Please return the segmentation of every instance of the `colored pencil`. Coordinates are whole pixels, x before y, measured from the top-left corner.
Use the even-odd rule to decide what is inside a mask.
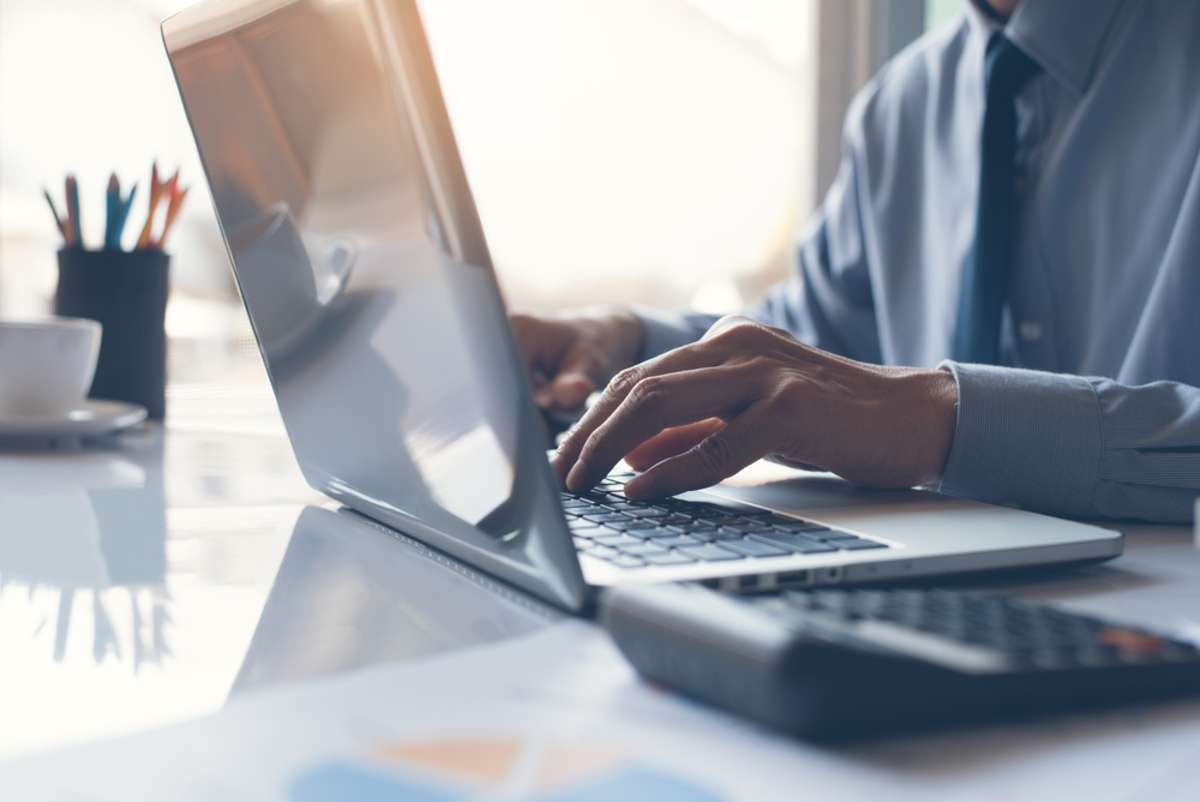
[[[152,228],[157,208],[160,203],[165,184],[160,182],[156,161],[152,166],[149,203],[146,220],[137,240],[136,247],[141,250],[150,246]]]
[[[65,243],[69,243],[69,237],[67,228],[62,218],[59,213],[55,203],[51,195],[47,189],[43,189],[43,193],[54,218],[56,226]]]
[[[165,221],[162,233],[157,242],[157,247],[161,249],[165,248],[166,241],[176,221],[179,212],[185,200],[190,188],[185,188],[180,190],[175,186],[169,199]]]
[[[68,175],[65,182],[67,215],[67,225],[70,235],[69,246],[83,247],[78,189],[78,183],[74,175]]]

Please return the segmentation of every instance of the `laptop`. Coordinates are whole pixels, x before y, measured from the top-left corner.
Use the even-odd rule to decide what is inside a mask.
[[[527,382],[415,0],[207,0],[164,22],[164,40],[209,184],[225,244],[298,464],[312,487],[354,510],[569,610],[584,610],[599,588],[625,583],[695,581],[727,589],[765,590],[1112,558],[1123,549],[1120,533],[1039,515],[918,492],[871,493],[828,478],[786,482],[739,491],[723,487],[656,502],[631,502],[622,496],[623,477],[612,476],[586,495],[562,493],[548,464],[544,424]]]

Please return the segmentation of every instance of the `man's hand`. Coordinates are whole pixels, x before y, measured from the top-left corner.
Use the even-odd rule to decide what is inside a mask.
[[[640,350],[643,336],[641,323],[636,316],[624,311],[604,310],[550,318],[523,314],[512,314],[511,325],[533,380],[535,401],[541,408],[567,411],[578,409],[592,392],[601,387],[619,370],[633,364]]]
[[[560,446],[553,463],[569,490],[580,491],[595,485],[623,457],[641,474],[626,484],[625,494],[633,499],[658,497],[715,484],[763,457],[831,471],[859,484],[883,487],[908,487],[934,480],[941,474],[955,430],[957,390],[953,377],[945,371],[884,367],[857,362],[802,345],[784,332],[734,317],[717,322],[702,340],[621,371]]]

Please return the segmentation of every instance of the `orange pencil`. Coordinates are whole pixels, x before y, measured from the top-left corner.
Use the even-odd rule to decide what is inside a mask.
[[[161,200],[165,183],[160,182],[156,161],[152,165],[151,182],[149,196],[149,205],[146,220],[135,245],[137,249],[145,249],[151,245],[151,232],[157,208]]]
[[[158,240],[157,247],[164,250],[166,241],[190,188],[186,188],[179,190],[173,186],[171,195],[169,199],[166,216],[162,233]]]

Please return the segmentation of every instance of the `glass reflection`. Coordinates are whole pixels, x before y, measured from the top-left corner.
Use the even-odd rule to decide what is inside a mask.
[[[0,460],[0,508],[4,509],[6,536],[0,538],[0,599],[7,599],[9,613],[16,615],[17,593],[23,594],[31,612],[26,637],[48,641],[55,663],[66,661],[71,633],[81,631],[80,614],[91,615],[91,655],[95,663],[128,662],[134,673],[169,656],[170,597],[165,588],[165,505],[161,474],[162,443],[155,443],[134,462],[122,455],[95,450],[82,454],[47,452]],[[147,472],[146,461],[156,464]]]

